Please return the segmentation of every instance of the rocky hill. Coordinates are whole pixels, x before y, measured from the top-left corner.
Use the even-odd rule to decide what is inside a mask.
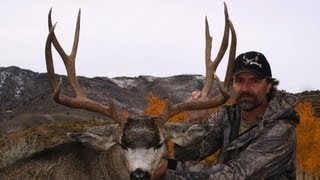
[[[99,114],[94,113],[90,113],[86,111],[69,108],[56,104],[52,99],[52,94],[48,82],[47,73],[38,73],[12,66],[13,67],[0,68],[0,122],[1,132],[7,132],[19,128],[23,128],[31,126],[35,124],[45,124],[50,122],[54,122],[66,119],[73,120],[80,120],[106,118]],[[135,77],[118,77],[114,78],[100,77],[90,78],[82,77],[78,77],[80,83],[88,97],[104,104],[108,104],[108,96],[112,97],[117,107],[126,109],[131,112],[140,113],[146,108],[148,93],[152,92],[153,95],[161,99],[165,99],[170,97],[173,102],[180,102],[188,98],[193,90],[202,88],[204,77],[200,75],[176,75],[178,76],[164,77],[143,76]],[[310,92],[304,92],[297,94],[301,101],[310,101],[314,103],[316,112],[318,116],[320,115],[319,91],[314,91]],[[71,91],[67,85],[67,81],[65,76],[61,76],[65,85],[63,91],[67,93]]]
[[[28,127],[34,124],[44,124],[53,121],[57,121],[65,119],[67,114],[70,120],[75,120],[93,118],[106,118],[99,114],[91,113],[86,111],[69,108],[55,103],[52,99],[52,93],[48,83],[47,73],[38,73],[12,66],[13,67],[0,68],[0,123],[6,128],[0,128],[9,130],[17,128],[23,128]],[[82,77],[78,77],[80,83],[87,96],[92,99],[100,102],[104,104],[109,104],[108,100],[108,96],[112,97],[117,107],[126,109],[130,112],[138,113],[142,113],[146,106],[148,93],[152,92],[153,95],[161,99],[165,99],[170,97],[173,102],[179,102],[189,97],[191,92],[196,89],[200,89],[203,85],[204,76],[199,75],[180,75],[176,76],[161,78],[149,76],[129,77],[118,77],[114,78],[100,77],[90,78]],[[69,93],[70,91],[67,84],[67,80],[65,76],[60,76],[65,84],[63,86],[63,92]]]

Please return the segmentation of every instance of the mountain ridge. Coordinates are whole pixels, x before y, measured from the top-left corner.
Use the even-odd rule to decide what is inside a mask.
[[[69,108],[55,103],[52,99],[52,94],[48,80],[47,73],[39,73],[26,69],[22,69],[14,65],[9,67],[0,67],[0,123],[5,124],[7,131],[14,127],[24,128],[36,124],[48,123],[61,120],[68,116],[68,119],[92,119],[96,118],[109,119],[99,114],[76,109]],[[116,106],[122,109],[126,109],[130,112],[141,114],[145,109],[147,105],[147,98],[150,92],[159,99],[169,99],[174,103],[180,102],[189,98],[192,91],[202,88],[205,76],[200,75],[180,75],[165,77],[144,76],[132,77],[126,77],[124,76],[111,78],[107,77],[97,77],[89,78],[81,76],[78,77],[81,86],[88,97],[103,104],[109,104],[108,97],[111,96]],[[319,104],[320,95],[319,91],[305,91],[295,94],[301,102],[312,102],[315,106],[315,114],[320,117],[320,102]],[[63,93],[70,94],[71,92],[68,86],[66,76],[62,75],[55,76],[63,79]],[[214,96],[218,91],[214,82],[212,93]]]

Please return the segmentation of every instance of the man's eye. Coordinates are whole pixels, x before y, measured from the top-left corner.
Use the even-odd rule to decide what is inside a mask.
[[[235,83],[241,83],[243,81],[239,79],[235,79],[234,82]]]
[[[259,79],[254,79],[253,78],[252,83],[260,83],[262,81]]]

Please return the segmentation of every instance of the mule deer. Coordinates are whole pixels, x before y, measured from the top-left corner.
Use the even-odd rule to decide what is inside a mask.
[[[187,101],[172,105],[169,102],[165,111],[160,115],[156,117],[145,115],[131,115],[126,119],[121,118],[118,114],[111,100],[109,105],[104,105],[87,98],[80,86],[76,76],[75,61],[79,39],[80,23],[80,10],[78,14],[73,47],[70,55],[67,55],[61,46],[54,33],[55,25],[52,25],[51,16],[51,9],[48,16],[49,32],[47,37],[45,49],[46,63],[50,84],[53,90],[53,98],[57,103],[74,108],[82,109],[103,114],[113,119],[116,123],[106,126],[94,127],[82,133],[69,133],[68,135],[75,140],[61,145],[38,152],[25,159],[19,161],[10,166],[0,170],[0,179],[74,179],[150,179],[158,165],[162,157],[166,156],[167,150],[164,144],[168,141],[172,141],[181,146],[191,145],[207,135],[210,131],[210,125],[206,124],[165,124],[168,119],[174,115],[184,111],[196,110],[210,108],[219,106],[223,104],[228,100],[229,96],[228,92],[232,76],[231,73],[235,56],[236,44],[236,35],[232,24],[229,18],[226,4],[225,6],[225,26],[223,40],[216,58],[211,61],[212,37],[210,36],[207,18],[205,23],[206,43],[205,53],[206,77],[202,93],[201,98],[191,101]],[[74,93],[74,97],[70,97],[61,93],[61,81],[58,83],[55,78],[51,46],[53,45],[61,57],[65,65],[67,71],[69,83]],[[217,76],[214,74],[228,47],[229,35],[230,31],[232,37],[229,55],[229,60],[224,83],[220,82]],[[214,79],[216,79],[221,93],[217,96],[213,97],[208,97]]]

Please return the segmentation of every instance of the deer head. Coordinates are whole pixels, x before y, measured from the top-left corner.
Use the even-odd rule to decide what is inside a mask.
[[[83,133],[68,133],[70,137],[81,142],[88,147],[101,151],[106,151],[114,145],[118,144],[122,147],[127,163],[127,167],[132,179],[149,179],[158,165],[162,157],[166,155],[166,151],[165,142],[172,141],[181,146],[185,146],[190,145],[208,134],[211,128],[209,124],[188,124],[166,125],[165,122],[174,115],[184,111],[196,110],[216,107],[222,105],[228,100],[229,96],[228,92],[232,76],[232,71],[236,48],[236,36],[235,31],[229,17],[226,5],[225,6],[225,26],[223,40],[215,60],[211,60],[212,38],[210,35],[207,18],[205,22],[206,42],[205,56],[206,72],[206,78],[200,99],[191,101],[187,101],[172,105],[169,101],[166,109],[161,115],[156,117],[145,115],[131,115],[126,119],[120,118],[110,98],[109,105],[104,105],[87,98],[78,81],[76,75],[75,62],[79,39],[80,25],[80,12],[79,10],[77,21],[73,46],[72,50],[70,54],[66,54],[56,37],[54,31],[56,25],[52,25],[50,9],[48,19],[49,33],[47,37],[45,51],[47,68],[49,79],[53,92],[53,98],[57,103],[74,108],[82,109],[103,114],[114,120],[116,124],[92,128]],[[52,44],[60,55],[66,67],[69,83],[74,93],[74,97],[67,96],[61,93],[61,79],[59,83],[55,78],[51,46]],[[215,74],[217,67],[221,61],[228,47],[229,35],[230,30],[232,37],[228,65],[225,78],[223,84]],[[221,93],[215,97],[208,97],[214,79],[216,80]]]

